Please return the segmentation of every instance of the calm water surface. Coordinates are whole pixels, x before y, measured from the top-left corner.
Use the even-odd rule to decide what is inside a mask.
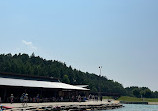
[[[124,104],[125,107],[119,109],[109,110],[101,110],[104,111],[158,111],[158,105],[144,105],[130,104]]]

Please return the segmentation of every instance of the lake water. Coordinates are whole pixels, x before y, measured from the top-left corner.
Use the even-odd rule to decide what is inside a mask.
[[[105,111],[158,111],[158,105],[147,105],[133,104],[124,104],[125,107],[117,109],[109,110],[102,110]]]

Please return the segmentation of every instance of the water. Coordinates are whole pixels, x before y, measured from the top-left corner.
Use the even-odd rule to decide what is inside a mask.
[[[158,111],[158,105],[147,105],[133,104],[124,104],[125,107],[117,109],[109,110],[102,110],[105,111]]]

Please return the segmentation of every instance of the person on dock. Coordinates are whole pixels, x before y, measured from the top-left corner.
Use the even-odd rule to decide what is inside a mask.
[[[94,101],[95,100],[95,96],[93,94],[92,96],[92,100]]]
[[[10,99],[11,105],[13,103],[14,99],[13,93],[12,95],[11,93]]]
[[[95,95],[95,100],[98,101],[98,97],[99,96]]]
[[[23,93],[20,98],[20,102],[24,103],[23,102],[23,101],[25,93]]]
[[[90,100],[92,99],[92,95],[90,94],[88,97],[89,101]]]
[[[101,94],[100,99],[101,102],[103,98]]]
[[[81,102],[81,96],[79,94],[78,98],[78,101]]]
[[[36,97],[36,102],[39,103],[40,101],[39,102],[40,98],[40,95],[38,93]]]
[[[75,98],[73,94],[71,100],[73,103]]]
[[[27,107],[28,98],[28,94],[27,93],[23,95],[23,104],[22,102],[23,108],[26,104]]]

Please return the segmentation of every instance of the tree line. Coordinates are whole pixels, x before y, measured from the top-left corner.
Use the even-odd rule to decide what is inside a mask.
[[[126,96],[126,95],[140,97],[140,95],[142,95],[148,97],[158,97],[158,92],[154,92],[150,91],[151,90],[147,88],[142,90],[141,88],[137,87],[131,87],[125,88],[119,83],[115,81],[111,80],[110,80],[104,76],[99,76],[95,74],[86,72],[83,72],[79,70],[75,69],[70,66],[68,66],[64,63],[56,60],[48,60],[41,58],[43,57],[35,56],[34,52],[33,54],[29,56],[28,54],[21,54],[21,53],[13,55],[9,53],[10,54],[1,54],[0,57],[0,72],[6,72],[20,74],[26,75],[52,77],[57,78],[62,82],[74,85],[89,85],[89,87],[90,91],[95,93],[100,92],[111,93],[115,93]],[[152,93],[150,94],[147,93]]]
[[[128,93],[126,94],[129,96],[131,96],[139,98],[158,98],[158,91],[151,91],[148,87],[144,87],[132,86],[133,87],[129,87],[125,88]]]

